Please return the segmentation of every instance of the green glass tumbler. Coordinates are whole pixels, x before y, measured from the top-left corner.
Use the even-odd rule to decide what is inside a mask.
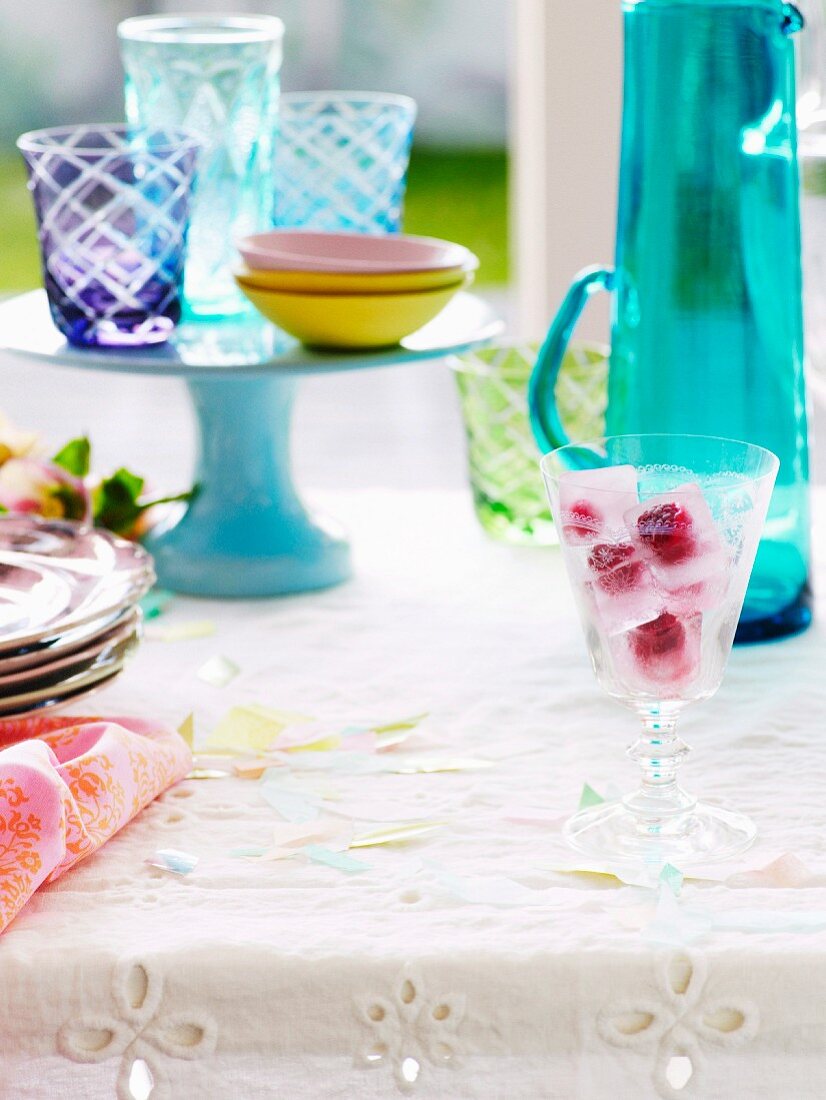
[[[469,475],[476,514],[482,527],[493,538],[515,544],[540,546],[558,543],[538,464],[541,456],[531,431],[527,395],[529,381],[538,355],[539,343],[497,343],[450,359],[457,383],[467,439]],[[607,349],[600,345],[579,343],[567,348],[556,385],[556,399],[568,431],[572,439],[586,439],[601,435],[604,429],[607,394]]]

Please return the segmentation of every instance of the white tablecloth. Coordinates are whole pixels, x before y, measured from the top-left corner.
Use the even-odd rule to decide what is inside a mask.
[[[357,579],[337,590],[285,600],[238,604],[175,599],[158,625],[212,619],[215,636],[176,642],[147,640],[133,665],[91,708],[159,717],[177,725],[192,710],[202,739],[230,706],[254,701],[335,721],[394,718],[427,710],[427,755],[486,758],[493,767],[438,774],[306,774],[295,779],[356,820],[437,818],[447,826],[409,845],[354,851],[371,869],[358,875],[301,860],[259,862],[229,854],[236,848],[268,845],[278,816],[251,779],[189,780],[170,791],[96,855],[37,896],[0,941],[0,1096],[17,1100],[128,1098],[131,1064],[142,1059],[154,1078],[153,1100],[384,1098],[541,1100],[822,1098],[826,1093],[826,674],[823,627],[781,644],[735,651],[720,695],[685,715],[684,734],[695,750],[684,769],[685,784],[748,811],[760,824],[761,844],[728,870],[756,868],[791,851],[810,869],[803,888],[736,888],[722,883],[684,884],[670,946],[650,923],[657,892],[607,879],[558,873],[574,864],[553,821],[576,808],[584,781],[601,791],[636,779],[622,748],[634,736],[634,718],[602,696],[592,677],[557,553],[491,544],[477,529],[463,494],[338,494],[328,502],[354,535]],[[193,874],[177,878],[144,864],[155,849],[172,847],[201,857]],[[234,660],[242,674],[224,689],[204,684],[195,673],[215,653]],[[742,931],[796,912],[814,931]]]

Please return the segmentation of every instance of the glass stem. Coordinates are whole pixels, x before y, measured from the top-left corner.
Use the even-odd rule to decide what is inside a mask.
[[[681,788],[677,781],[677,772],[690,749],[676,733],[678,711],[666,710],[655,705],[641,712],[642,728],[639,738],[627,750],[628,755],[640,765],[642,775],[639,789],[624,799],[624,806],[637,817],[640,829],[648,833],[658,833],[664,825],[674,826],[679,818],[689,814],[696,804],[696,799]]]

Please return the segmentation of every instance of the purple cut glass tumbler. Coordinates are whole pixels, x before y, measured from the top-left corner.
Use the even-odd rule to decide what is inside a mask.
[[[199,142],[182,131],[139,132],[121,125],[91,124],[32,131],[19,137],[17,144],[26,162],[38,224],[44,280],[53,321],[71,344],[84,347],[103,346],[138,347],[165,342],[181,315],[181,291],[186,240]]]

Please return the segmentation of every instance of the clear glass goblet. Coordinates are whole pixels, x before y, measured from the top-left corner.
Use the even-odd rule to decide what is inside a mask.
[[[676,774],[689,749],[676,732],[677,719],[686,704],[713,696],[722,681],[779,464],[772,452],[748,443],[712,437],[656,434],[609,437],[592,443],[567,445],[543,457],[541,465],[595,675],[606,692],[638,713],[643,728],[627,754],[641,766],[641,786],[627,797],[578,812],[565,826],[565,837],[574,848],[602,860],[656,864],[716,861],[731,857],[749,846],[757,833],[754,824],[741,813],[699,802],[679,785]]]

